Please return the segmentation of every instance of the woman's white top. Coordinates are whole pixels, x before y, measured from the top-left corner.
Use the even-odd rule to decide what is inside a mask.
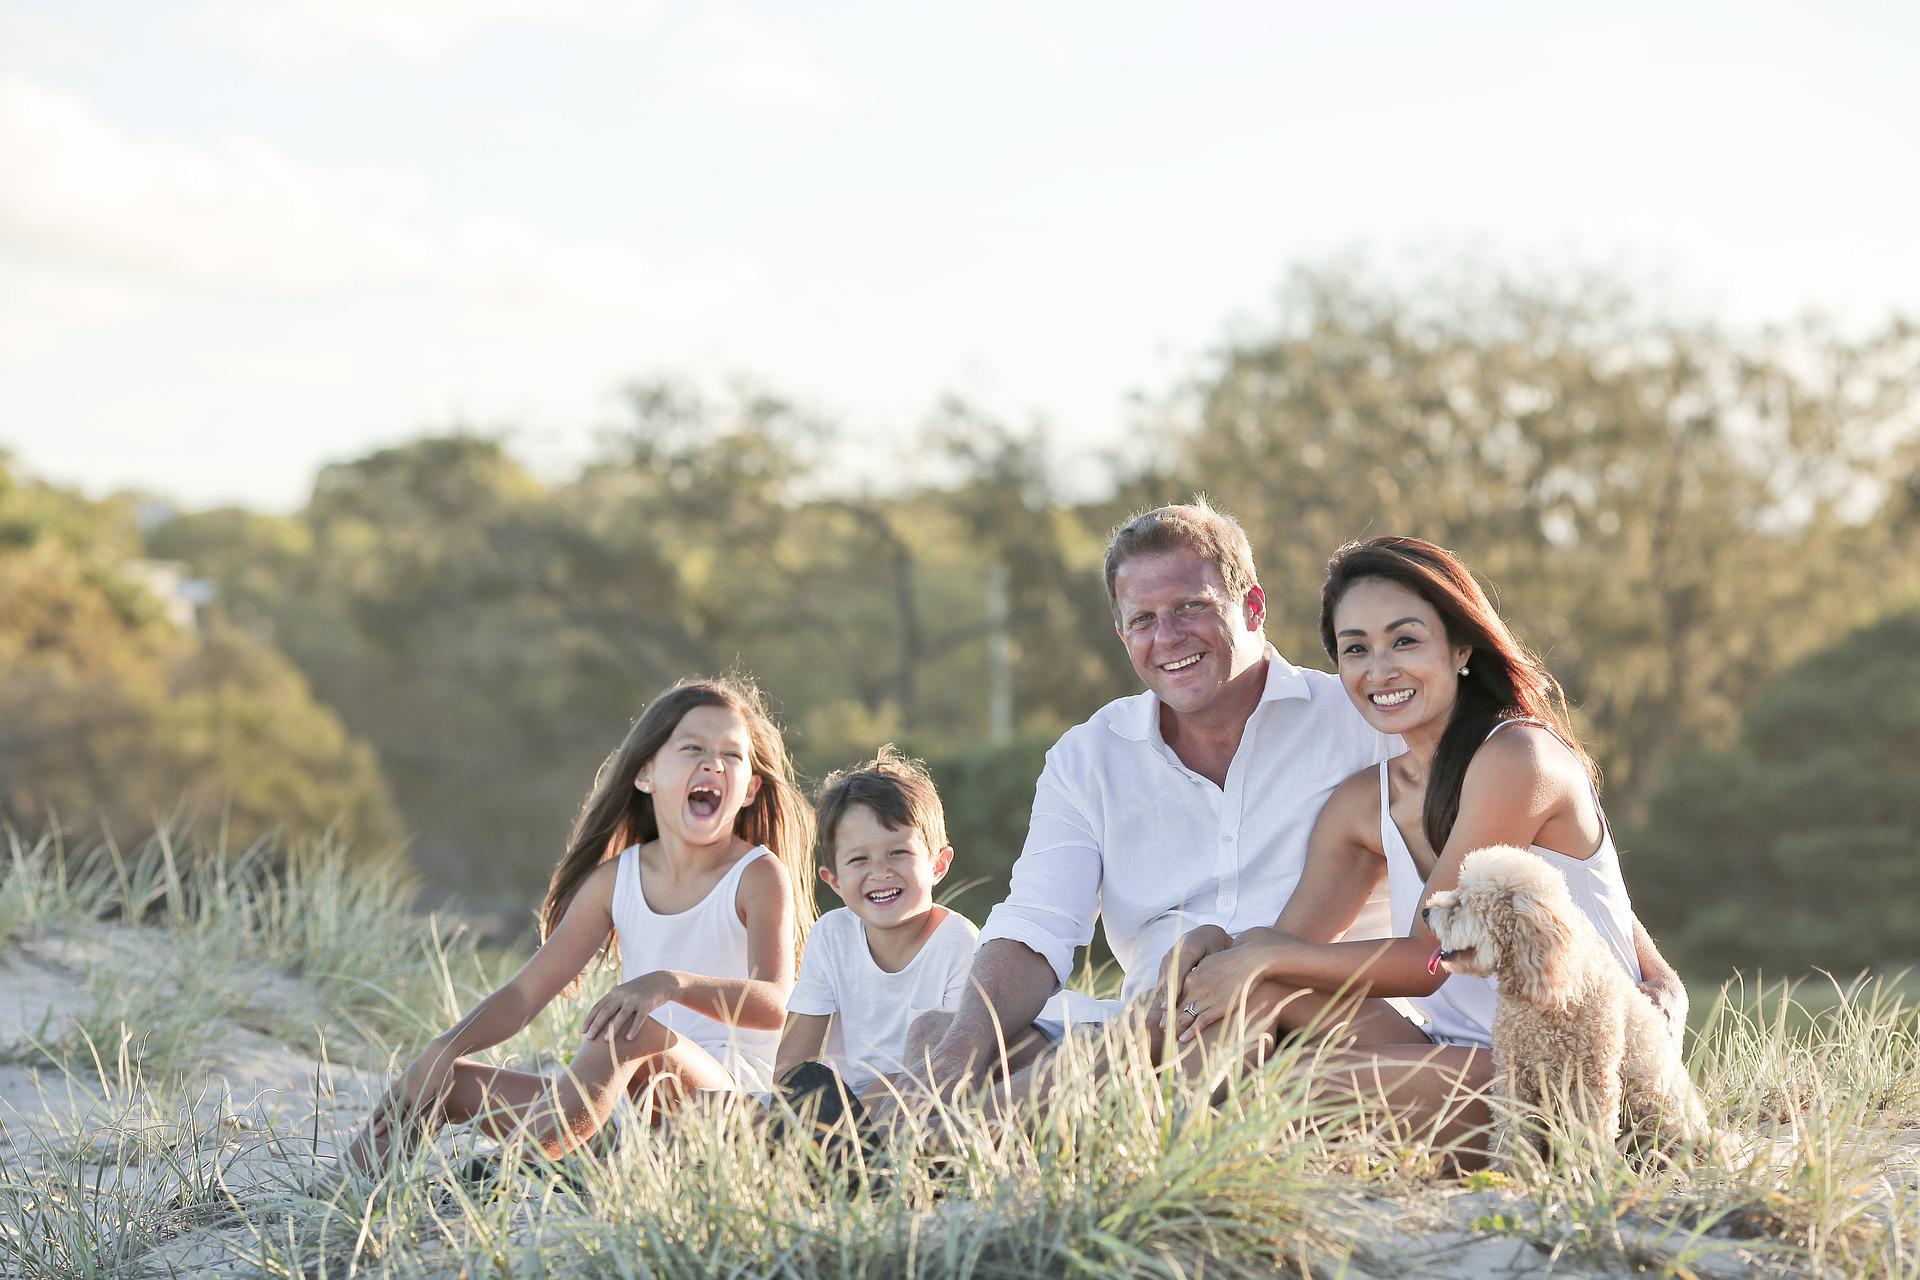
[[[812,928],[788,1004],[790,1014],[834,1017],[822,1056],[856,1092],[879,1075],[902,1073],[909,1028],[915,1017],[930,1011],[955,1009],[967,987],[977,931],[969,920],[950,909],[901,970],[887,972],[874,960],[861,919],[851,909],[839,908],[824,914]]]
[[[1562,874],[1575,904],[1592,921],[1605,943],[1637,983],[1642,976],[1633,939],[1633,915],[1611,832],[1595,792],[1594,799],[1604,832],[1599,848],[1583,860],[1537,845],[1528,848]],[[1427,1021],[1426,1033],[1438,1043],[1490,1047],[1497,991],[1496,980],[1452,973],[1432,995],[1406,997]],[[1388,765],[1379,765],[1382,848],[1387,862],[1392,921],[1397,936],[1408,937],[1426,891],[1426,884],[1390,812]],[[1508,719],[1495,726],[1488,738],[1510,724],[1539,722]]]
[[[729,979],[748,979],[748,937],[737,908],[738,885],[746,867],[771,852],[761,845],[741,857],[695,906],[676,914],[654,912],[643,893],[638,845],[620,853],[612,903],[612,917],[619,944],[623,982],[662,968]],[[780,1036],[779,1029],[747,1029],[725,1023],[677,1003],[668,1003],[652,1013],[652,1019],[705,1049],[729,1071],[739,1089],[770,1089],[772,1067]]]

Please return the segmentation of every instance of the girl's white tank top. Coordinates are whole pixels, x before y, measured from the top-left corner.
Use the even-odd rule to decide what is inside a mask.
[[[1608,947],[1637,983],[1642,976],[1633,939],[1633,912],[1620,870],[1618,854],[1596,792],[1594,799],[1604,832],[1598,850],[1583,860],[1535,844],[1528,848],[1562,873],[1576,906],[1592,921]],[[1490,1046],[1497,991],[1496,980],[1453,974],[1432,995],[1406,997],[1428,1021],[1428,1035],[1439,1043]],[[1390,812],[1388,765],[1379,765],[1382,846],[1387,862],[1392,922],[1396,936],[1408,937],[1427,886]],[[1488,737],[1515,723],[1539,724],[1535,721],[1509,720],[1496,725]]]
[[[737,910],[737,888],[745,868],[771,851],[760,845],[741,857],[695,906],[673,915],[654,912],[643,893],[638,845],[620,853],[612,904],[612,917],[619,944],[622,981],[664,968],[716,977],[744,979],[748,977],[748,935]],[[665,1004],[651,1015],[656,1021],[707,1050],[733,1075],[737,1087],[752,1090],[769,1088],[780,1030],[735,1027],[677,1003]]]

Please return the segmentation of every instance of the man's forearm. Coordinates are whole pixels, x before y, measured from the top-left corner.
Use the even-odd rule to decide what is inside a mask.
[[[954,1085],[984,1074],[1003,1048],[1025,1032],[1059,985],[1050,962],[1023,944],[1006,939],[993,939],[983,945],[974,958],[968,986],[947,1032],[932,1052],[932,1064],[935,1085]]]

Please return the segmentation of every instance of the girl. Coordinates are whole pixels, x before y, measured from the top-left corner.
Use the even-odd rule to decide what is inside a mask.
[[[726,679],[682,681],[652,703],[600,769],[550,884],[540,916],[542,946],[517,974],[437,1039],[405,1070],[348,1149],[348,1167],[369,1174],[443,1123],[473,1122],[498,1138],[523,1133],[556,1159],[583,1142],[603,1124],[622,1092],[636,1094],[649,1083],[664,1100],[695,1091],[764,1086],[779,1036],[801,939],[814,911],[804,866],[813,841],[813,815],[798,788],[780,736],[751,682]],[[583,1024],[584,1042],[557,1078],[484,1065],[463,1056],[504,1042],[525,1027],[609,945],[618,953],[623,982],[592,1007]]]
[[[1328,1088],[1382,1093],[1398,1115],[1435,1122],[1439,1134],[1456,1137],[1489,1123],[1486,1104],[1461,1094],[1489,1083],[1494,990],[1485,980],[1430,972],[1435,941],[1417,913],[1430,895],[1455,886],[1466,853],[1495,843],[1528,847],[1564,874],[1576,899],[1626,968],[1678,1027],[1684,1023],[1685,991],[1632,914],[1611,834],[1598,802],[1593,763],[1572,734],[1560,685],[1509,632],[1466,567],[1448,551],[1417,538],[1383,537],[1343,546],[1330,561],[1320,620],[1322,641],[1352,701],[1376,730],[1402,736],[1407,753],[1355,775],[1335,791],[1318,818],[1301,882],[1275,925],[1230,939],[1218,929],[1188,934],[1166,971],[1177,1030],[1187,1042],[1230,1017],[1244,998],[1250,1021],[1292,1031],[1336,1019],[1345,1050],[1334,1057]],[[1383,876],[1387,878],[1397,942],[1335,942]],[[1427,1020],[1423,1031],[1377,996],[1407,996]],[[1352,1003],[1330,1010],[1336,991]]]

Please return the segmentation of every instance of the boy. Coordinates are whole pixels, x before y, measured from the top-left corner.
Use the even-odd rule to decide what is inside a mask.
[[[824,914],[813,926],[788,1004],[788,1017],[777,1054],[775,1075],[784,1081],[800,1063],[826,1060],[856,1097],[885,1076],[901,1073],[909,1026],[921,1012],[955,1008],[968,978],[977,928],[965,918],[933,903],[932,889],[946,874],[953,859],[938,793],[926,770],[888,745],[870,763],[828,777],[817,801],[821,877],[847,905]]]

